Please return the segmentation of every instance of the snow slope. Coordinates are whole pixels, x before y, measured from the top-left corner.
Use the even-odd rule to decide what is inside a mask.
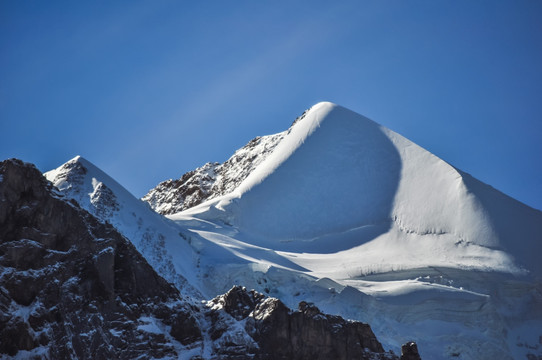
[[[193,249],[186,241],[176,225],[169,220],[156,213],[144,202],[136,198],[117,182],[83,157],[77,156],[58,168],[45,173],[45,177],[50,181],[67,197],[75,200],[84,208],[101,220],[109,223],[116,227],[119,232],[131,241],[156,271],[168,281],[174,283],[185,295],[200,294],[197,288],[197,270]]]
[[[220,219],[236,228],[250,243],[289,253],[311,253],[311,258],[334,253],[342,264],[338,276],[356,275],[426,266],[436,266],[517,273],[530,273],[538,277],[542,276],[542,264],[533,254],[533,247],[541,248],[542,214],[484,185],[401,136],[355,113],[330,103],[320,103],[311,109],[307,116],[293,126],[271,155],[232,193],[184,212],[208,220]],[[300,266],[309,267],[313,261],[298,260]],[[316,270],[322,270],[319,261]]]

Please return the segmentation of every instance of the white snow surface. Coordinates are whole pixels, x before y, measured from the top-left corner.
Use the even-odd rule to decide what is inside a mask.
[[[516,274],[531,273],[539,278],[542,274],[542,263],[533,255],[533,245],[541,249],[542,213],[494,191],[491,208],[476,194],[485,186],[401,136],[356,113],[330,103],[320,103],[313,107],[305,117],[295,124],[275,150],[234,192],[181,213],[207,220],[218,220],[231,225],[239,234],[236,239],[278,251],[291,261],[320,275],[345,277],[358,276],[370,273],[434,266],[506,272]],[[521,226],[521,237],[499,231],[498,221],[507,221],[509,229]],[[298,253],[310,254],[299,259]]]
[[[302,299],[314,301],[326,311],[369,322],[382,342],[397,351],[401,343],[411,339],[418,341],[422,357],[434,359],[449,358],[475,359],[514,358],[517,351],[505,334],[509,331],[526,334],[512,327],[531,317],[538,319],[528,328],[541,336],[540,319],[542,269],[538,254],[542,253],[542,213],[510,198],[464,173],[398,134],[360,115],[330,103],[319,103],[294,125],[272,153],[231,193],[170,217],[182,224],[192,221],[192,232],[203,239],[201,267],[209,272],[205,287],[223,291],[221,283],[236,283],[265,290],[292,306]],[[542,346],[530,340],[531,352],[540,354]],[[503,309],[513,308],[513,316]],[[221,273],[220,278],[212,277],[212,273]]]
[[[61,167],[45,175],[67,195],[76,198],[85,208],[100,209],[99,196],[93,196],[100,182],[111,190],[117,206],[109,204],[98,211],[130,239],[165,279],[185,278],[208,299],[225,292],[235,283],[277,297],[294,309],[301,300],[312,301],[324,311],[369,323],[385,348],[400,353],[400,345],[411,340],[417,341],[423,359],[519,359],[531,354],[542,357],[542,261],[542,212],[531,208],[478,181],[401,136],[356,113],[330,103],[318,103],[294,124],[275,148],[235,190],[187,210],[164,218],[150,211],[113,180],[82,158],[73,159],[89,170],[82,181],[69,181]],[[139,235],[143,226],[164,237],[151,236],[142,244]]]

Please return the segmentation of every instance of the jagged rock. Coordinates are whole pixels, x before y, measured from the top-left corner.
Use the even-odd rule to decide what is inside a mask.
[[[397,358],[393,354],[385,353],[368,324],[345,320],[341,317],[323,314],[315,305],[305,302],[301,302],[297,311],[292,311],[279,300],[274,298],[269,298],[252,290],[248,291],[240,286],[235,286],[225,294],[214,299],[210,303],[215,310],[219,306],[227,313],[236,319],[245,321],[245,328],[250,336],[257,342],[259,348],[254,355],[257,359],[373,359],[390,359]]]
[[[406,344],[402,345],[401,352],[401,360],[421,360],[421,358],[418,352],[417,344],[414,342],[407,342]]]
[[[166,328],[166,323],[174,319],[171,328],[172,336],[184,344],[201,341],[201,334],[177,290],[159,276],[129,242],[110,226],[101,223],[91,215],[77,206],[63,200],[35,167],[17,160],[8,160],[0,163],[0,295],[0,353],[14,356],[20,351],[27,351],[26,356],[48,356],[52,358],[121,358],[177,356],[174,344],[157,331],[146,328],[145,319],[152,321],[152,326]]]
[[[0,353],[4,353],[8,355],[15,355],[20,350],[31,350],[39,345],[32,335],[30,333],[30,328],[28,324],[16,321],[9,321],[7,322],[3,322],[3,328],[0,332],[1,344]]]
[[[213,299],[213,302],[221,304],[226,312],[236,319],[239,320],[245,319],[265,297],[264,295],[259,293],[254,290],[248,291],[244,288],[240,286],[233,286],[227,293],[220,297]]]
[[[178,313],[174,315],[171,325],[171,329],[170,333],[173,337],[184,345],[188,345],[197,341],[202,340],[202,335],[200,330],[193,316],[189,314],[185,313]]]
[[[153,209],[159,213],[166,215],[182,211],[208,200],[233,191],[272,151],[287,132],[283,132],[278,134],[254,138],[246,145],[237,151],[224,163],[208,163],[197,169],[186,173],[176,180],[169,180],[162,182],[148,192],[142,199],[150,204]]]
[[[305,302],[306,301],[301,301],[298,306],[298,310],[304,314],[310,317],[313,317],[322,313],[320,311],[314,304]]]

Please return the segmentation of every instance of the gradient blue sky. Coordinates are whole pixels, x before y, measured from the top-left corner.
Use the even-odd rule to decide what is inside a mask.
[[[0,158],[17,157],[36,164],[42,172],[51,169],[80,154],[107,172],[138,197],[162,180],[174,178],[209,161],[223,161],[252,138],[285,130],[298,115],[316,102],[328,100],[352,109],[401,134],[455,166],[531,206],[542,210],[542,0],[386,1],[325,1],[85,1],[0,1]]]

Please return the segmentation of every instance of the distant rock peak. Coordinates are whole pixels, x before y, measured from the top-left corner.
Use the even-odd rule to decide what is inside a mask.
[[[198,205],[203,202],[234,191],[248,176],[273,150],[284,136],[286,132],[272,135],[257,137],[248,142],[245,146],[238,150],[224,163],[208,163],[192,171],[185,173],[177,180],[172,179],[162,182],[148,192],[142,199],[147,202],[157,212],[164,215],[170,215]]]

